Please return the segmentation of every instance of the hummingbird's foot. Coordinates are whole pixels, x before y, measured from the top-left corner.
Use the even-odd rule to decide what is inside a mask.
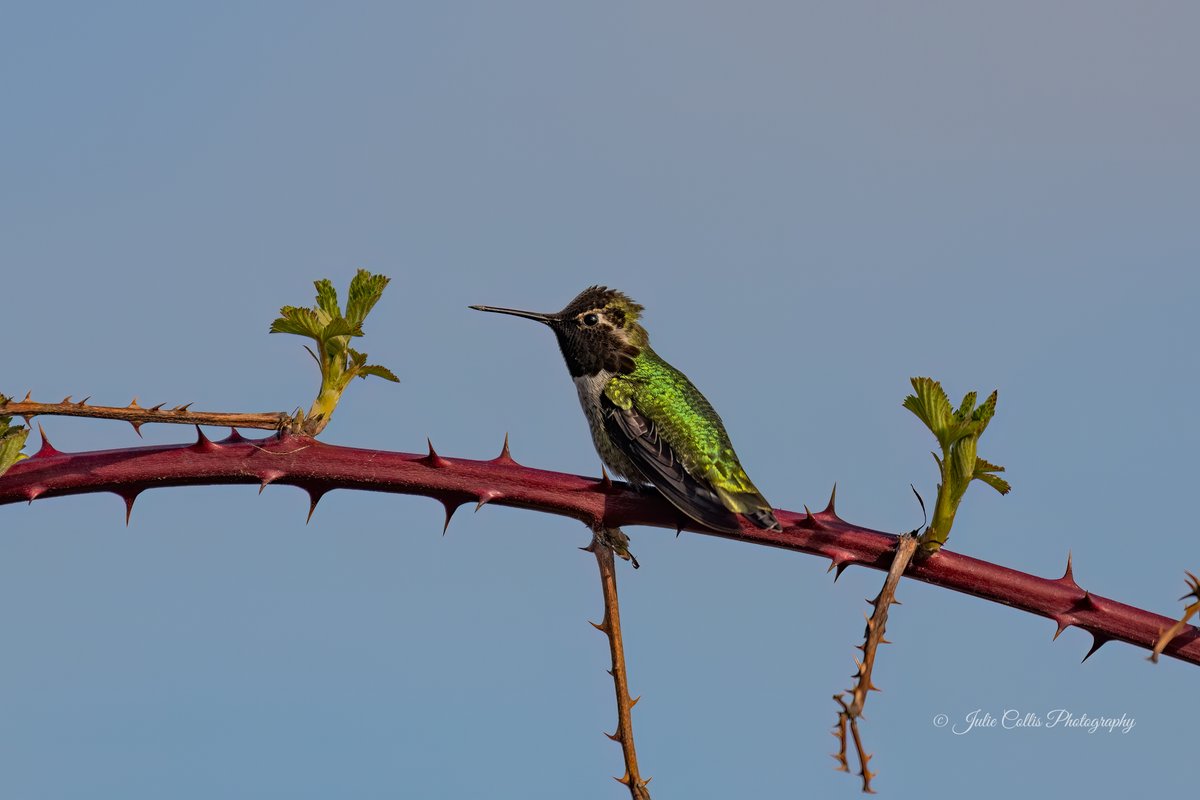
[[[608,548],[617,556],[625,560],[630,561],[634,569],[640,568],[639,562],[628,549],[629,537],[619,528],[602,528],[594,532],[594,538],[590,547],[584,549],[594,549],[597,544]]]

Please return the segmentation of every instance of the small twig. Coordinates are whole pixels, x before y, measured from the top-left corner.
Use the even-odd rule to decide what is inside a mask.
[[[599,528],[595,532],[592,543],[584,549],[595,555],[599,569],[604,599],[605,612],[602,624],[590,623],[608,637],[612,663],[610,673],[613,677],[618,711],[618,724],[615,732],[605,736],[621,744],[626,768],[624,776],[615,779],[627,786],[633,800],[651,800],[646,785],[650,780],[641,778],[634,744],[631,711],[640,698],[630,699],[621,630],[614,557],[614,545],[622,547],[629,541],[620,529]]]
[[[849,772],[847,753],[847,727],[852,735],[860,768],[863,792],[872,794],[871,780],[876,774],[867,769],[871,756],[865,752],[858,726],[869,692],[879,690],[871,681],[878,645],[889,643],[884,637],[889,608],[892,603],[900,604],[895,599],[895,593],[899,582],[913,556],[919,541],[915,535],[906,534],[899,537],[896,552],[882,588],[876,599],[867,601],[875,608],[873,614],[867,619],[863,645],[857,647],[863,651],[863,661],[855,660],[858,670],[854,676],[857,680],[854,687],[832,697],[841,707],[833,735],[839,740],[839,752],[833,756],[839,762],[836,770]],[[845,698],[846,693],[850,695],[849,703]]]
[[[1188,622],[1190,618],[1200,612],[1200,579],[1191,572],[1187,572],[1190,591],[1178,599],[1183,600],[1194,596],[1198,601],[1187,606],[1181,619],[1164,632],[1155,645],[1149,659],[1156,664],[1159,656],[1167,645],[1179,634],[1188,628]]]
[[[110,419],[128,422],[140,436],[140,425],[147,423],[167,423],[270,430],[280,430],[290,428],[294,419],[284,412],[248,413],[196,412],[188,410],[191,404],[165,408],[163,403],[147,409],[139,406],[135,397],[127,407],[111,407],[88,405],[87,400],[72,402],[70,396],[58,403],[42,403],[30,401],[28,394],[24,401],[12,401],[0,405],[0,412],[7,416],[21,416],[28,420],[34,416],[47,415],[84,417]]]

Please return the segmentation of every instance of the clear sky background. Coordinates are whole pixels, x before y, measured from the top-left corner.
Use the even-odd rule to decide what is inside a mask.
[[[823,504],[835,480],[845,518],[896,532],[921,523],[909,482],[933,498],[932,438],[900,404],[913,374],[939,377],[952,395],[1000,388],[1000,406],[980,453],[1009,468],[1010,497],[975,484],[954,528],[953,549],[1041,575],[1060,575],[1069,550],[1085,589],[1174,615],[1185,569],[1200,570],[1195,500],[1200,160],[1200,11],[1191,3],[449,3],[6,4],[0,22],[0,253],[7,352],[0,388],[9,394],[180,403],[210,410],[289,410],[311,402],[316,374],[298,339],[265,333],[279,305],[309,303],[315,277],[345,285],[359,266],[393,276],[363,347],[404,382],[356,382],[323,438],[333,443],[414,451],[430,436],[443,454],[491,458],[508,431],[516,458],[532,466],[595,475],[600,467],[552,336],[531,323],[468,312],[471,302],[555,310],[590,283],[615,285],[644,303],[655,348],[693,378],[723,415],[749,473],[777,507]],[[0,508],[0,796],[7,798],[621,798],[619,748],[600,735],[615,726],[605,640],[586,623],[602,611],[586,530],[565,519],[488,506],[440,535],[442,508],[430,499],[336,492],[305,527],[306,498],[293,487],[168,489],[142,495],[128,530],[111,494]],[[1196,668],[1117,644],[1079,665],[1091,637],[1073,629],[1051,644],[1052,622],[929,586],[903,585],[863,729],[884,797],[1176,796],[1194,792]],[[865,604],[883,575],[853,568],[834,585],[822,560],[712,538],[630,528],[642,569],[620,571],[638,748],[656,798],[857,797],[857,780],[831,770],[833,693],[848,686]],[[1137,720],[1130,733],[935,729],[933,716],[1056,710]],[[43,419],[55,445],[67,451],[140,444],[124,424]],[[189,430],[147,426],[147,442],[185,441]]]

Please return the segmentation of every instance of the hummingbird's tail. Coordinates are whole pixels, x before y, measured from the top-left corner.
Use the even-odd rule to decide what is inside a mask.
[[[729,510],[744,516],[760,529],[770,530],[782,532],[782,527],[775,516],[768,501],[755,489],[751,486],[751,491],[733,492],[719,488],[715,490],[722,502]]]

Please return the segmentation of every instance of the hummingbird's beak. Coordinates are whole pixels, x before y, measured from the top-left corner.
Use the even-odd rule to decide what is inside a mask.
[[[516,316],[534,320],[550,325],[554,320],[551,315],[521,310],[506,308],[481,305],[472,305],[468,308],[481,311],[504,314]]]

